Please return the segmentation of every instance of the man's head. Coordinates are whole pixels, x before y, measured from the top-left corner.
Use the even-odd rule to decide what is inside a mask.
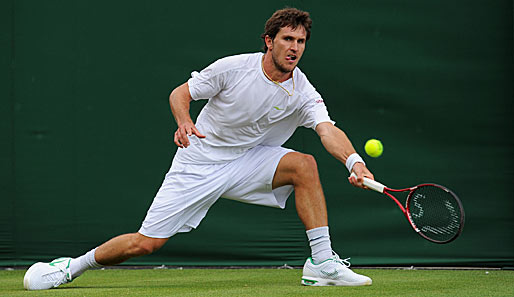
[[[308,12],[302,11],[295,8],[287,8],[276,11],[268,20],[265,25],[264,32],[261,36],[264,42],[264,52],[268,52],[268,47],[266,43],[266,36],[269,36],[273,41],[281,28],[287,27],[291,27],[293,29],[302,29],[299,27],[304,27],[306,34],[306,41],[309,40],[310,36],[312,21]]]

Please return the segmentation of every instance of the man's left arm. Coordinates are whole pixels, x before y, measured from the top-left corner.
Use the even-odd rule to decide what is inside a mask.
[[[352,185],[364,188],[363,183],[363,177],[367,177],[371,179],[375,179],[373,175],[367,168],[363,162],[356,161],[354,164],[351,159],[360,158],[358,155],[354,155],[356,152],[350,140],[344,132],[329,122],[322,122],[317,125],[315,129],[320,138],[323,145],[328,152],[341,162],[346,165],[350,172],[354,172],[357,176],[357,181],[349,177],[349,181]]]

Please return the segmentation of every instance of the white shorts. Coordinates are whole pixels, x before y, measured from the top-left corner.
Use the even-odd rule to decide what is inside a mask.
[[[143,235],[154,238],[168,238],[179,232],[188,232],[197,227],[209,209],[220,197],[252,204],[284,208],[288,197],[293,192],[293,186],[289,185],[272,189],[272,181],[280,159],[286,154],[294,151],[281,147],[257,146],[235,160],[221,164],[198,165],[194,164],[182,164],[175,159],[164,181],[155,198],[139,231]]]

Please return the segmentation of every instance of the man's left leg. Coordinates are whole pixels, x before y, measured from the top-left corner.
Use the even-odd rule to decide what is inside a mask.
[[[356,274],[349,269],[349,262],[345,260],[341,260],[338,256],[333,254],[329,234],[326,204],[318,173],[317,165],[315,160],[312,156],[296,152],[290,152],[283,156],[278,165],[273,180],[273,189],[286,185],[293,185],[295,192],[295,199],[297,212],[299,217],[305,226],[307,234],[312,251],[312,257],[307,260],[304,266],[302,284],[307,285],[315,285],[319,286],[336,285],[350,286],[371,285],[372,281],[368,277]]]

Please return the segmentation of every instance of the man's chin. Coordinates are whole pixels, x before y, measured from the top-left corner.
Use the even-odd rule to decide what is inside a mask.
[[[285,65],[282,63],[277,63],[277,59],[276,61],[273,57],[273,63],[276,69],[279,71],[283,73],[288,73],[292,72],[295,68],[297,64],[298,63],[290,64],[285,64]]]
[[[296,65],[296,64],[292,65],[285,65],[287,66],[280,65],[280,66],[276,68],[283,73],[290,73],[295,69]]]

